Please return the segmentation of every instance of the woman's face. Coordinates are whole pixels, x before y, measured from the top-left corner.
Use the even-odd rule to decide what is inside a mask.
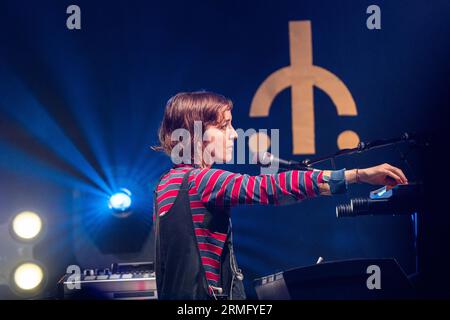
[[[216,126],[211,126],[205,131],[204,140],[210,142],[205,149],[206,159],[210,159],[214,162],[219,163],[224,163],[229,161],[232,159],[234,146],[234,140],[237,139],[237,133],[234,129],[232,125],[232,116],[231,111],[228,110],[224,112],[222,121]]]

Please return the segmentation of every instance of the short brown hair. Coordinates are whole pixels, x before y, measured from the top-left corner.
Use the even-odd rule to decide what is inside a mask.
[[[171,136],[173,131],[181,128],[189,131],[191,135],[191,146],[194,147],[194,121],[202,121],[202,133],[211,125],[219,125],[223,120],[223,113],[228,110],[231,111],[233,107],[232,101],[222,95],[216,93],[204,91],[197,91],[195,92],[182,92],[175,95],[169,99],[166,105],[162,122],[158,132],[160,145],[152,149],[163,151],[170,156],[172,150],[179,141],[172,141]],[[191,155],[194,157],[194,148]]]

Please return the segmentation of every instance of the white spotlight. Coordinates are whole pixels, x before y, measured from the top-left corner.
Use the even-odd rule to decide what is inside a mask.
[[[14,275],[14,282],[17,287],[22,290],[27,291],[31,291],[37,288],[43,282],[44,274],[42,268],[38,265],[34,263],[28,262],[30,263],[25,263],[21,265],[15,270]]]
[[[15,234],[20,238],[26,240],[30,240],[36,237],[40,232],[42,228],[42,221],[38,214],[30,211],[25,211],[18,214],[14,219],[12,223],[12,228]]]

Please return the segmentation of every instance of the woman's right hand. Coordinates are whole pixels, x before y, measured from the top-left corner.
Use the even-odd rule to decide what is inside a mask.
[[[374,185],[385,185],[391,188],[399,184],[407,184],[408,181],[402,170],[396,167],[392,166],[386,163],[380,165],[364,169],[358,169],[359,179],[362,182]]]

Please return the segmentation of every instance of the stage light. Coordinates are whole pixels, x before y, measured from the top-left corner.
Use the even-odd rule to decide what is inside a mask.
[[[13,275],[14,283],[19,289],[27,292],[32,291],[36,289],[40,286],[43,281],[44,275],[43,269],[35,263],[28,262],[21,265],[16,268]]]
[[[18,214],[14,219],[12,223],[12,228],[15,235],[21,239],[25,240],[29,240],[33,239],[41,232],[42,226],[42,221],[38,214],[30,211],[25,211]]]
[[[130,207],[132,202],[131,197],[131,193],[129,190],[122,188],[120,191],[112,195],[109,200],[109,208],[118,211],[122,212],[127,211]]]

